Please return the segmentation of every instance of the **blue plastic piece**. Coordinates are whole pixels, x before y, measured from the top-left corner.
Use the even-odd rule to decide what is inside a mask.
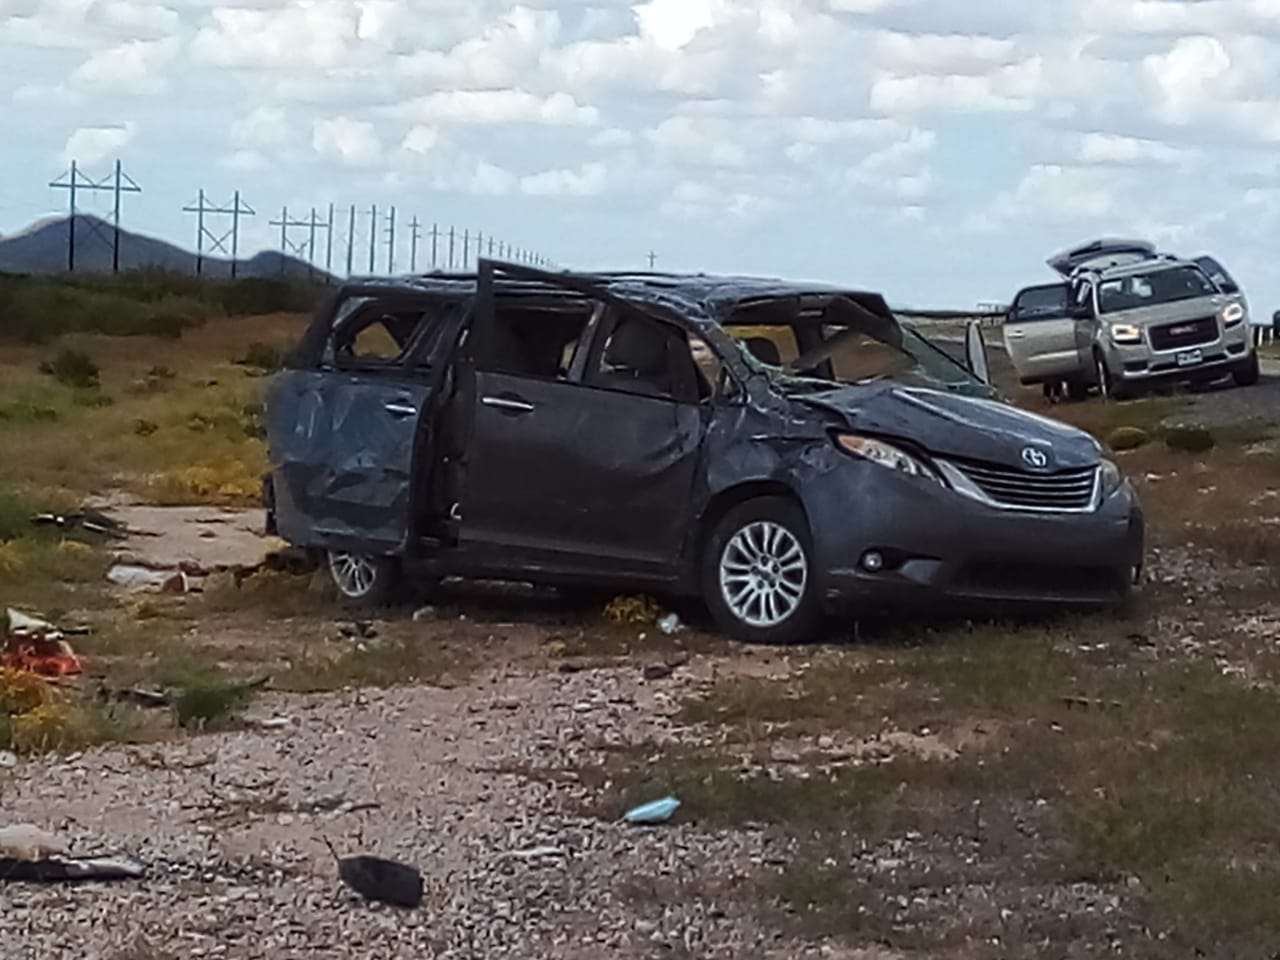
[[[669,820],[681,805],[680,801],[674,797],[670,796],[635,807],[625,813],[624,820],[628,823],[634,825],[647,825],[663,823]]]

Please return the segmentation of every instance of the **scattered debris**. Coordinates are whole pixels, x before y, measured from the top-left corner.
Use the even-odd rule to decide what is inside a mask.
[[[0,880],[15,882],[37,882],[41,883],[60,882],[105,881],[139,879],[145,875],[145,866],[132,858],[116,857],[72,858],[59,856],[36,860],[14,859],[0,857]]]
[[[413,612],[412,621],[416,623],[431,621],[437,619],[437,612],[435,606],[425,606]]]
[[[11,769],[17,766],[18,762],[18,756],[10,751],[0,751],[0,769]]]
[[[1119,710],[1123,707],[1121,701],[1107,701],[1076,696],[1063,696],[1061,701],[1070,709],[1078,708],[1088,710],[1092,709],[1107,710]]]
[[[555,846],[539,846],[527,849],[512,851],[507,855],[511,858],[528,861],[552,858],[558,858],[566,856],[567,852],[564,848]]]
[[[134,592],[157,592],[179,594],[193,592],[193,584],[187,573],[181,570],[156,570],[145,567],[118,563],[107,572],[107,581]]]
[[[60,677],[80,674],[83,669],[80,659],[67,641],[63,632],[44,620],[8,608],[8,637],[0,652],[0,666],[10,669],[29,672],[46,677]]]
[[[642,674],[645,680],[656,680],[668,678],[673,674],[674,668],[667,664],[663,663],[647,664],[643,669]]]
[[[282,716],[274,716],[267,718],[245,718],[246,724],[265,730],[280,730],[289,727],[293,722],[291,718]]]
[[[665,635],[672,636],[684,630],[685,626],[678,615],[673,612],[666,615],[657,621],[657,628]]]
[[[325,843],[337,862],[339,876],[343,883],[366,899],[406,908],[416,908],[421,904],[423,896],[423,878],[416,869],[396,862],[370,856],[340,857],[326,838]]]
[[[0,829],[0,857],[11,860],[32,861],[41,860],[54,855],[65,855],[69,853],[69,849],[65,842],[53,834],[34,825],[23,823]]]
[[[129,702],[145,708],[162,708],[170,705],[171,701],[170,695],[163,691],[138,688],[131,688],[115,692],[114,698],[120,701]]]
[[[378,635],[378,630],[372,621],[358,621],[337,624],[341,636],[351,639],[375,639]]]
[[[38,526],[55,526],[61,529],[78,529],[115,539],[126,539],[132,532],[112,518],[93,510],[65,515],[50,513],[44,513],[33,516],[31,522]]]
[[[625,813],[623,818],[625,822],[634,825],[652,825],[668,822],[681,805],[679,800],[671,796],[632,808]]]

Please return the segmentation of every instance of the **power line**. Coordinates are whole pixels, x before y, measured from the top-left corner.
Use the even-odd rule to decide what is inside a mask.
[[[112,221],[113,227],[113,236],[110,242],[112,249],[112,272],[118,274],[120,262],[120,226],[122,193],[141,193],[142,189],[133,179],[123,172],[121,162],[117,159],[114,166],[114,172],[101,180],[96,181],[81,174],[76,161],[72,159],[69,171],[48,184],[50,188],[69,190],[68,249],[68,272],[74,272],[75,266],[77,191],[111,191],[114,196]],[[98,232],[96,220],[87,221],[94,231]]]
[[[230,206],[207,205],[205,192],[202,188],[198,193],[198,202],[182,207],[183,212],[197,214],[197,244],[196,275],[201,276],[203,272],[205,241],[209,241],[211,252],[217,252],[230,257],[230,274],[233,279],[237,276],[239,221],[241,216],[255,216],[256,212],[246,204],[242,203],[240,191],[236,191]],[[231,217],[231,229],[222,233],[213,233],[206,224],[206,215]],[[226,245],[230,240],[230,250]]]

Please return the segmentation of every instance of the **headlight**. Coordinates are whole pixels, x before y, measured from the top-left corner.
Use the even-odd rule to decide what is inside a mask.
[[[910,476],[925,478],[941,483],[939,476],[920,459],[889,443],[868,437],[851,434],[840,434],[835,437],[836,444],[847,453],[857,457]]]
[[[1233,327],[1243,322],[1246,316],[1246,311],[1242,304],[1236,303],[1231,303],[1222,308],[1220,315],[1224,327]]]
[[[1117,344],[1136,344],[1141,342],[1142,338],[1141,329],[1137,326],[1129,324],[1114,324],[1109,329],[1110,335],[1113,342]]]
[[[1101,481],[1101,492],[1103,500],[1107,499],[1117,491],[1124,482],[1124,477],[1118,466],[1111,460],[1103,460],[1100,465]]]

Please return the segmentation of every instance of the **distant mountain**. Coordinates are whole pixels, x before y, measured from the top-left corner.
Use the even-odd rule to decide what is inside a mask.
[[[69,217],[38,220],[23,231],[0,238],[0,272],[39,274],[65,273],[68,263]],[[195,275],[197,256],[168,242],[121,229],[120,238],[120,270],[151,268]],[[88,215],[77,215],[75,219],[76,248],[75,272],[98,273],[112,271],[112,227],[109,222]],[[304,261],[273,251],[264,251],[247,260],[238,260],[237,275],[243,277],[274,278],[281,277],[327,279],[324,270],[312,268]],[[230,277],[230,261],[206,256],[203,263],[203,275],[211,277]]]

